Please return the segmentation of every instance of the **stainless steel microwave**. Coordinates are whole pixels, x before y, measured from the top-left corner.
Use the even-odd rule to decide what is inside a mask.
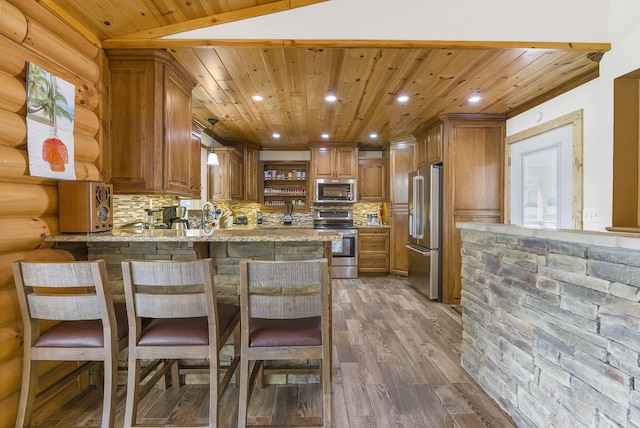
[[[356,179],[314,179],[314,203],[331,203],[335,204],[346,203],[356,203],[357,187]]]

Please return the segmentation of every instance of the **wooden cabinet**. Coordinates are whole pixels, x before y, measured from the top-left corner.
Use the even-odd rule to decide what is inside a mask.
[[[442,120],[427,126],[422,130],[417,132],[416,137],[417,142],[416,143],[417,167],[419,168],[430,165],[437,164],[442,162],[443,154],[442,137],[443,127]]]
[[[307,161],[265,161],[262,165],[261,195],[262,209],[267,211],[272,210],[282,210],[286,202],[291,202],[297,210],[307,210],[309,205],[307,175],[308,165]]]
[[[390,145],[390,197],[391,207],[390,256],[390,272],[406,276],[408,272],[408,255],[405,246],[408,242],[408,173],[417,169],[416,152],[416,140],[406,140],[392,141]]]
[[[389,166],[389,162],[387,158],[372,158],[368,159],[359,159],[358,186],[358,202],[383,202],[388,201],[389,193],[388,189],[389,185],[389,176],[388,172]]]
[[[389,271],[389,228],[363,228],[359,229],[358,250],[358,271],[364,273],[385,273]]]
[[[243,184],[243,196],[239,199],[248,202],[259,202],[259,191],[258,178],[261,177],[259,169],[259,151],[258,147],[250,145],[246,143],[242,143],[229,146],[238,150],[241,155],[243,164],[243,176],[242,180]]]
[[[431,127],[427,130],[426,139],[427,162],[430,165],[441,163],[443,159],[443,140],[442,136],[443,130],[443,124],[440,122]]]
[[[505,123],[504,117],[493,115],[449,115],[442,120],[443,152],[443,234],[442,250],[443,272],[443,303],[459,304],[461,291],[461,231],[454,226],[459,222],[502,223],[504,218],[503,210]]]
[[[358,169],[358,149],[356,145],[348,144],[341,145],[311,145],[311,163],[312,167],[311,174],[312,178],[339,178],[346,179],[350,178],[357,179]]]
[[[258,170],[259,162],[259,150],[254,147],[244,147],[244,200],[248,202],[259,202],[259,191],[258,178],[260,175],[260,171]]]
[[[237,149],[230,147],[220,147],[215,149],[216,154],[218,155],[219,165],[208,165],[209,171],[208,175],[209,183],[209,199],[216,201],[239,201],[243,199],[244,195],[243,186],[244,174],[242,154]]]
[[[200,168],[196,166],[193,156],[201,157],[192,138],[191,91],[195,85],[193,78],[166,51],[154,50],[109,50],[110,120],[110,135],[108,155],[105,164],[106,179],[113,184],[114,193],[166,194],[191,197],[200,193]]]

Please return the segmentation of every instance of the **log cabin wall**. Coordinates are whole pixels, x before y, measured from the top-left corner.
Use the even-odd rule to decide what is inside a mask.
[[[106,96],[103,86],[104,55],[100,48],[82,37],[31,0],[0,0],[0,428],[14,427],[21,382],[22,362],[22,323],[11,272],[11,262],[18,260],[70,260],[73,256],[63,251],[48,249],[42,239],[45,233],[58,233],[58,204],[57,181],[29,176],[26,137],[26,71],[28,62],[33,62],[75,85],[75,169],[77,180],[100,180],[99,166],[102,153],[100,142],[102,138],[100,118]],[[71,383],[48,400],[38,403],[34,424],[74,396],[84,386],[79,383]],[[39,389],[48,386],[64,375],[67,369],[76,363],[66,363],[61,366],[41,363]]]

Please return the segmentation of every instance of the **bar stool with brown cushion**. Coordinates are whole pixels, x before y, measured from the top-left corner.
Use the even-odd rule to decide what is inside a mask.
[[[103,260],[94,261],[62,262],[15,262],[12,266],[18,299],[24,325],[24,353],[23,376],[16,427],[30,426],[36,397],[37,376],[39,361],[88,361],[64,379],[71,380],[98,361],[104,363],[104,393],[102,419],[102,428],[110,428],[114,426],[117,373],[117,353],[127,347],[127,328],[125,308],[122,304],[115,311],[106,277],[106,268]],[[41,330],[40,320],[57,320],[62,321],[45,331]],[[37,397],[50,395],[52,391],[44,390]],[[51,389],[60,385],[54,384]]]
[[[122,264],[125,295],[130,330],[127,393],[124,427],[136,426],[138,403],[156,383],[164,370],[159,370],[141,389],[140,360],[151,359],[171,360],[164,363],[166,369],[174,365],[174,359],[208,359],[210,364],[209,371],[210,392],[209,409],[209,428],[218,426],[218,408],[220,400],[239,362],[239,356],[235,355],[222,380],[219,379],[219,352],[232,333],[239,330],[239,306],[216,302],[213,274],[213,266],[210,258],[191,261],[126,260]],[[151,319],[142,325],[142,318]]]
[[[241,339],[240,388],[238,427],[245,427],[247,423],[247,411],[255,379],[263,360],[285,360],[316,359],[321,361],[321,377],[323,400],[323,426],[327,427],[331,426],[331,396],[330,279],[327,259],[298,261],[271,261],[241,260],[240,265]],[[250,375],[249,370],[249,361],[256,361]]]

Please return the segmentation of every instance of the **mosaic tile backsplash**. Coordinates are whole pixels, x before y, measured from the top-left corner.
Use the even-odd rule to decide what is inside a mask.
[[[180,205],[180,198],[143,195],[114,195],[114,227],[117,228],[128,223],[149,221],[146,209]],[[256,225],[257,212],[260,211],[260,204],[247,202],[213,202],[214,206],[224,212],[228,209],[232,210],[238,215],[246,215],[248,220],[248,225]],[[381,204],[377,203],[357,203],[349,206],[353,211],[355,225],[366,225],[368,213],[379,213]],[[297,211],[295,207],[292,214],[293,226],[304,227],[311,227],[313,223],[312,210]],[[281,212],[273,212],[263,211],[263,224],[267,226],[283,225],[284,207]],[[188,210],[188,216],[191,228],[202,228],[201,210]],[[383,209],[387,215],[386,204]],[[344,207],[333,207],[339,209]]]

